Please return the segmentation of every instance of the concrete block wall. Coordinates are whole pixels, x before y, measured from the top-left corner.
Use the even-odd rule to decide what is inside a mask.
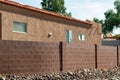
[[[0,41],[0,73],[12,73],[10,74],[15,73],[34,73],[39,72],[43,73],[50,72],[59,72],[59,46],[58,48],[59,44],[57,43],[52,43],[46,42],[48,43],[40,42],[27,42],[23,41],[25,42],[19,41]]]
[[[98,63],[98,68],[112,68],[112,67],[117,65],[117,47],[107,46],[98,46],[97,49],[97,54],[98,58],[97,56],[98,61],[97,59]],[[120,54],[119,53],[119,55],[120,55]]]
[[[76,69],[83,68],[91,68],[91,69],[95,68],[95,49],[94,45],[82,44],[84,45],[80,44],[82,45],[68,44],[64,43],[63,46],[63,70],[66,71],[70,70],[71,71],[75,71]]]
[[[76,44],[68,44],[61,42],[41,42],[23,41],[18,41],[4,40],[0,40],[0,74],[7,74],[32,73],[36,73],[40,72],[41,74],[43,73],[47,73],[65,71],[73,71],[81,68],[85,69],[86,68],[91,68],[89,69],[97,68],[101,69],[102,68],[111,68],[120,64],[120,47],[116,46],[109,47],[107,46],[103,46],[91,45],[86,43]]]
[[[118,65],[120,65],[120,46],[118,46]]]

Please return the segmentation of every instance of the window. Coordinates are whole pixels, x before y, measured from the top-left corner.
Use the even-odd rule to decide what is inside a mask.
[[[72,43],[72,31],[71,30],[67,30],[66,33],[66,42],[68,43]]]
[[[85,35],[83,34],[79,34],[78,38],[80,39],[78,40],[83,40],[84,42],[85,38]]]
[[[19,22],[15,22],[14,20],[13,25],[13,31],[16,32],[27,32],[27,24],[25,23]]]

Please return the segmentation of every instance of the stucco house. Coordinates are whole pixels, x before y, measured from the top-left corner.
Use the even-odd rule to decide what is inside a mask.
[[[73,18],[65,16],[51,12],[41,9],[26,5],[25,5],[8,0],[0,0],[0,40],[12,40],[29,41],[36,41],[53,42],[57,42],[61,41],[69,43],[76,43],[85,42],[95,44],[101,44],[101,25],[87,20],[88,21],[83,21]]]

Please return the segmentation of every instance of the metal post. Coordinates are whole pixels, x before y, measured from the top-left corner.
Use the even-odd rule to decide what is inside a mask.
[[[97,69],[98,68],[97,57],[97,44],[95,44],[95,68]]]
[[[59,48],[59,55],[60,67],[60,71],[63,71],[63,43],[64,42],[60,41]]]

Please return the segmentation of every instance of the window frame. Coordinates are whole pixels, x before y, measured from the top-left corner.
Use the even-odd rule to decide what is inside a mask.
[[[12,31],[14,32],[21,33],[27,33],[27,23],[23,22],[15,21],[13,21]],[[25,30],[24,31],[14,30],[14,23],[18,23],[26,25],[22,27],[25,27]]]
[[[79,34],[78,37],[79,41],[85,41],[85,35],[83,34]]]
[[[66,30],[66,42],[68,43],[72,43],[73,41],[73,34],[72,30]]]

